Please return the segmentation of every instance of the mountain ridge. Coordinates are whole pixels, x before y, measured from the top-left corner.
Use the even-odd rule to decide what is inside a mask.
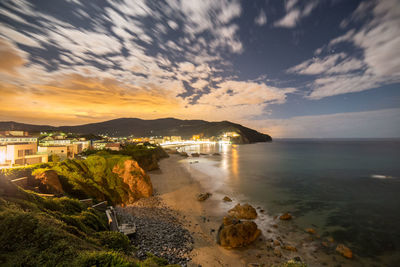
[[[62,126],[40,125],[28,124],[11,121],[6,121],[0,122],[0,130],[24,130],[30,132],[55,131],[60,131],[81,134],[106,134],[110,136],[127,136],[131,135],[144,137],[153,136],[171,136],[176,135],[188,138],[194,135],[201,135],[207,137],[217,136],[225,132],[237,132],[240,136],[237,142],[242,143],[267,142],[272,140],[271,136],[259,132],[253,129],[228,121],[211,122],[203,120],[182,120],[174,118],[164,118],[149,120],[145,120],[137,118],[118,118],[116,119],[100,122],[71,126]]]

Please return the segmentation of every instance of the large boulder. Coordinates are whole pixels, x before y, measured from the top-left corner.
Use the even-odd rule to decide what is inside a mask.
[[[40,192],[44,193],[55,194],[61,194],[65,193],[60,182],[57,172],[53,170],[45,170],[35,174],[35,179],[40,182],[39,187]]]
[[[237,204],[235,207],[228,211],[228,214],[239,219],[246,219],[250,220],[258,218],[257,217],[257,213],[255,208],[248,204],[244,204],[244,205]]]
[[[222,246],[228,248],[235,248],[247,246],[257,239],[261,233],[257,226],[255,222],[249,221],[241,221],[232,217],[225,217],[223,222],[218,231],[217,239],[217,243]]]
[[[123,166],[120,166],[120,164],[114,166],[112,171],[117,174],[121,178],[123,179],[123,182],[129,186],[129,190],[128,199],[124,200],[125,204],[133,202],[143,197],[150,197],[153,193],[153,187],[149,176],[145,172],[138,164],[135,160],[125,160]]]

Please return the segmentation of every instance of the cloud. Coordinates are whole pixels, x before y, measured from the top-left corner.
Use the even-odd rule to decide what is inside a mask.
[[[274,27],[294,28],[302,18],[304,18],[310,15],[313,10],[317,7],[318,3],[318,1],[310,1],[305,5],[302,8],[299,4],[297,0],[288,0],[290,1],[286,1],[285,7],[286,13],[284,17],[274,23]]]
[[[262,8],[259,14],[255,19],[254,23],[260,26],[265,25],[267,22],[267,17],[263,9]]]
[[[17,72],[18,68],[27,62],[24,53],[21,51],[11,43],[8,41],[0,38],[0,59],[1,57],[0,66],[0,72],[5,72],[9,74],[16,75],[17,75]]]
[[[246,123],[263,131],[270,134],[274,137],[287,138],[372,138],[376,137],[385,138],[400,138],[400,109],[396,109],[387,109],[371,111],[341,113],[325,115],[304,116],[294,117],[287,119],[276,120],[270,119],[271,120],[250,121]]]
[[[363,19],[367,22],[361,27],[356,30],[355,28],[349,30],[344,34],[333,39],[326,45],[316,50],[315,55],[321,56],[324,51],[328,50],[333,51],[335,47],[348,42],[363,52],[361,56],[357,56],[340,52],[326,56],[322,58],[313,58],[305,61],[289,69],[288,72],[306,75],[318,75],[315,81],[308,84],[312,91],[306,97],[313,99],[319,99],[335,95],[362,91],[378,87],[386,84],[390,84],[400,82],[400,63],[398,55],[398,48],[400,45],[400,8],[397,1],[391,0],[385,1],[373,1],[361,3],[348,21],[349,24],[353,20],[358,21]]]

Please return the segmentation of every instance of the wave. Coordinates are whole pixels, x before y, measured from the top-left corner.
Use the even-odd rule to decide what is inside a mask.
[[[370,176],[371,178],[380,179],[389,179],[394,178],[394,177],[386,175],[376,174],[374,174]]]

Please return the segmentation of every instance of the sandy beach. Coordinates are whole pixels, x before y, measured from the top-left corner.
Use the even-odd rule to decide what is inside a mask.
[[[254,242],[246,248],[234,249],[227,249],[217,245],[216,240],[217,231],[228,209],[236,204],[235,199],[227,204],[222,201],[220,189],[215,195],[211,189],[207,190],[214,195],[202,203],[197,200],[197,195],[206,192],[196,178],[203,174],[188,171],[187,164],[196,160],[192,158],[186,159],[178,155],[170,155],[170,157],[160,161],[160,170],[149,172],[153,184],[155,197],[163,204],[156,204],[161,205],[172,211],[173,215],[182,227],[189,232],[192,237],[193,249],[187,255],[189,260],[186,266],[274,266],[295,258],[300,259],[309,266],[363,266],[359,262],[346,259],[340,255],[334,253],[334,243],[324,240],[317,235],[313,235],[295,227],[290,221],[282,221],[267,214],[262,207],[257,207],[258,217],[255,221],[262,231],[262,235]],[[295,247],[295,251],[284,248],[288,246]],[[328,242],[326,248],[320,244],[324,241]],[[135,213],[132,209],[130,213]]]

